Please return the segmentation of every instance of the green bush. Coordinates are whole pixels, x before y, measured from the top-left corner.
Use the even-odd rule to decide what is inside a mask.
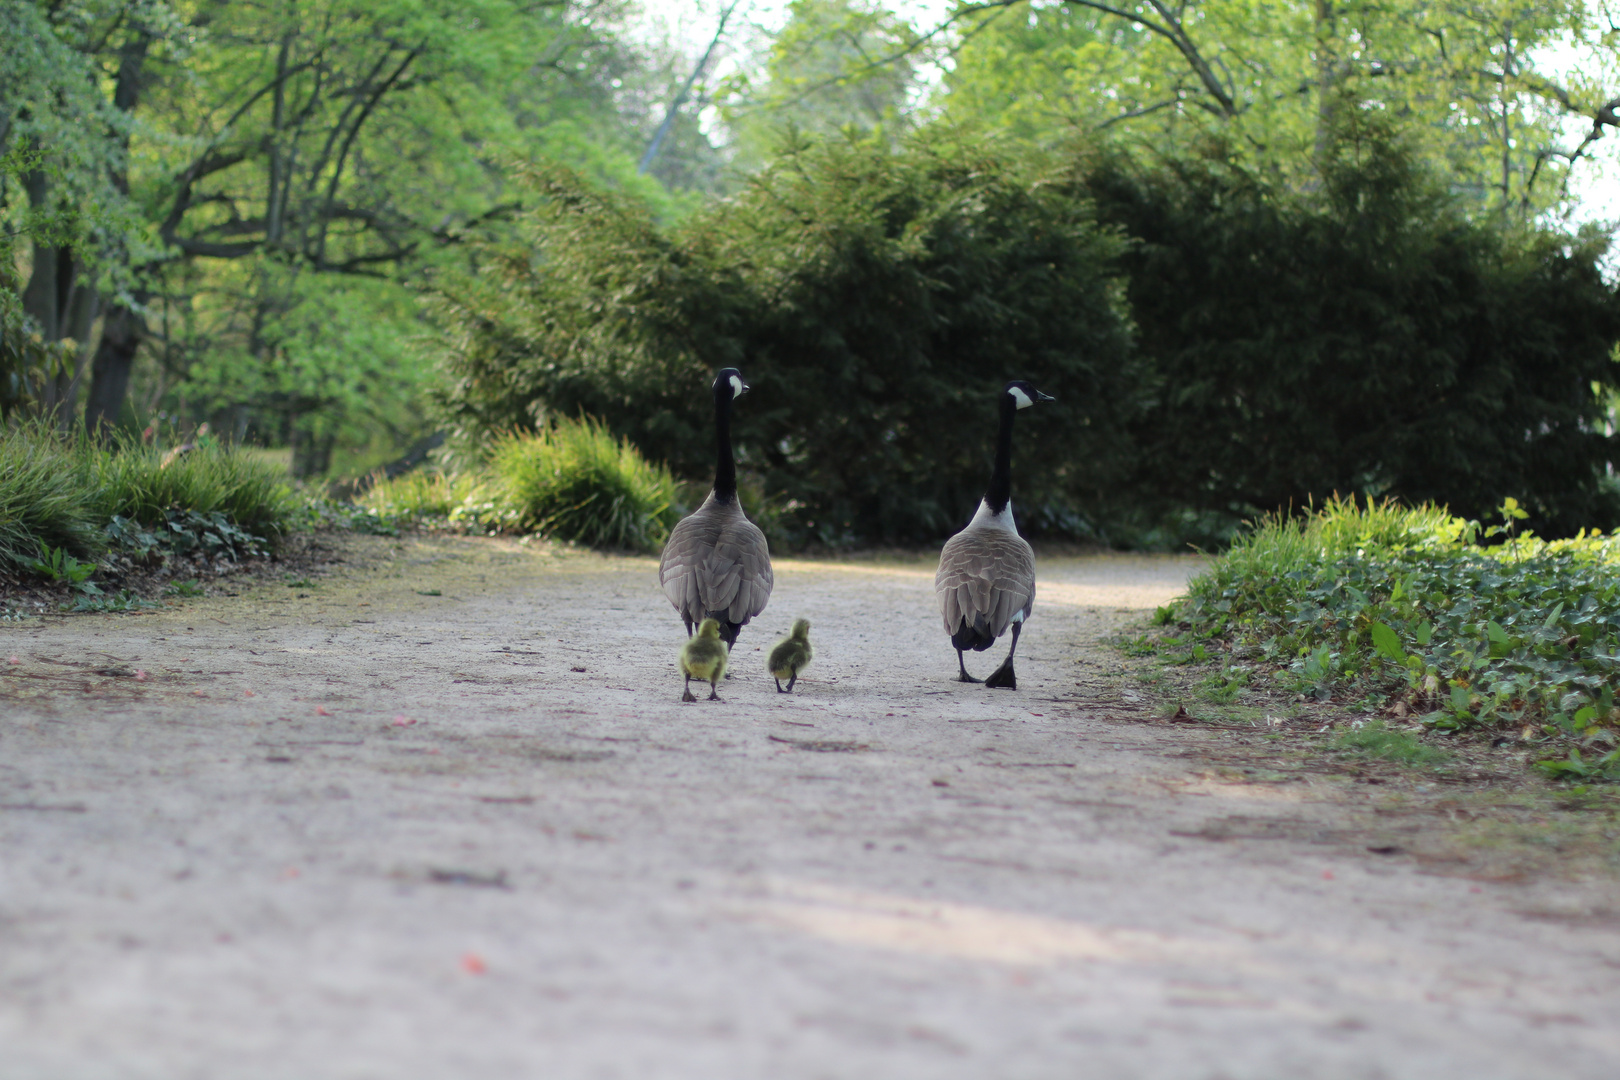
[[[1486,528],[1428,505],[1413,508],[1338,500],[1303,519],[1272,516],[1238,538],[1229,551],[1193,580],[1173,614],[1200,635],[1252,647],[1275,666],[1284,684],[1322,700],[1336,695],[1404,700],[1432,728],[1448,730],[1479,726],[1606,741],[1620,722],[1615,692],[1620,669],[1620,531],[1552,541],[1514,532],[1516,504],[1509,500],[1498,509],[1504,524]],[[1478,545],[1489,533],[1510,538],[1492,548]]]
[[[255,538],[274,541],[288,525],[294,509],[291,496],[276,469],[216,443],[205,444],[164,466],[160,450],[129,441],[108,447],[84,435],[62,438],[48,424],[26,423],[0,429],[0,571],[23,572],[50,549],[88,558],[101,554],[110,544],[143,555],[161,548],[182,552],[194,549],[239,554],[254,546]]]
[[[498,433],[588,411],[689,482],[711,470],[709,381],[715,368],[737,365],[755,388],[733,421],[740,469],[767,493],[776,528],[794,542],[885,543],[930,541],[961,526],[982,491],[989,469],[994,392],[1008,376],[1026,376],[1060,400],[1021,417],[1013,501],[1025,531],[1090,536],[1133,545],[1224,544],[1244,518],[1340,493],[1443,503],[1480,517],[1504,490],[1519,492],[1544,536],[1620,524],[1620,501],[1604,476],[1617,439],[1605,434],[1607,394],[1620,386],[1611,352],[1620,335],[1620,298],[1601,276],[1602,237],[1473,220],[1368,111],[1349,108],[1324,157],[1323,183],[1305,191],[1247,172],[1222,155],[1141,165],[1099,154],[1056,160],[1015,157],[990,140],[932,129],[893,149],[838,141],[790,144],[735,196],[664,230],[641,208],[556,169],[530,169],[523,242],[477,250],[477,275],[437,279],[446,387],[439,405],[463,453],[478,452]]]
[[[1546,536],[1620,524],[1620,507],[1604,476],[1618,444],[1607,431],[1606,388],[1616,387],[1615,341],[1620,340],[1620,300],[1599,269],[1608,239],[1595,231],[1577,235],[1468,219],[1457,203],[1366,110],[1346,109],[1352,125],[1336,133],[1320,190],[1303,194],[1215,158],[1142,167],[1103,161],[1087,179],[1100,218],[1133,238],[1121,261],[1145,367],[1153,373],[1129,428],[1141,455],[1121,507],[1148,522],[1200,512],[1214,542],[1243,518],[1339,493],[1446,504],[1467,517],[1487,517],[1503,491],[1522,493],[1534,528]]]
[[[164,464],[164,453],[157,448],[125,440],[110,450],[82,442],[76,452],[84,459],[96,514],[104,521],[118,515],[148,526],[166,526],[170,510],[183,510],[206,517],[217,514],[239,529],[272,540],[285,529],[293,512],[293,499],[281,468],[214,441],[204,440],[195,449]]]
[[[0,428],[0,572],[19,573],[49,549],[63,550],[75,556],[90,557],[104,550],[100,520],[93,510],[82,458],[58,441],[44,425],[31,424]]]
[[[901,151],[839,142],[791,145],[734,198],[701,211],[667,234],[630,201],[595,191],[561,170],[533,170],[525,176],[533,201],[522,246],[480,251],[478,277],[439,281],[438,315],[445,329],[443,361],[452,382],[441,404],[463,452],[475,451],[502,430],[532,429],[554,415],[594,414],[685,480],[707,481],[713,468],[710,382],[715,368],[735,364],[754,389],[736,410],[733,429],[741,473],[768,494],[775,535],[824,543],[917,541],[942,535],[965,523],[989,478],[997,391],[1008,377],[1027,377],[1060,399],[1025,416],[1017,451],[1015,506],[1028,526],[1084,532],[1083,503],[1123,475],[1132,457],[1121,426],[1135,390],[1125,319],[1110,266],[1121,243],[1095,224],[1074,170],[1023,163],[982,144],[934,136],[915,141]]]
[[[480,481],[472,474],[449,474],[441,471],[415,470],[393,478],[383,480],[374,485],[357,500],[360,505],[385,518],[425,519],[446,518],[475,495]]]
[[[667,467],[650,465],[627,440],[616,440],[599,420],[562,420],[537,432],[513,433],[497,441],[488,464],[515,516],[518,528],[597,548],[657,551],[680,516],[674,504],[675,483]]]

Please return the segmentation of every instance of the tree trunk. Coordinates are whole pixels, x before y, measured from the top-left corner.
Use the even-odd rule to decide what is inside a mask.
[[[94,359],[85,416],[86,426],[90,431],[103,435],[115,426],[127,394],[131,371],[140,342],[145,332],[144,320],[138,312],[122,303],[115,303],[107,313],[100,341]]]
[[[86,428],[94,433],[105,434],[114,428],[124,403],[137,350],[146,330],[144,319],[137,309],[116,301],[107,312],[100,341],[91,368],[91,379],[85,414]],[[114,87],[113,104],[120,112],[131,113],[137,106],[142,85],[144,63],[152,40],[150,34],[141,29],[120,49],[120,61]],[[112,183],[125,195],[129,190],[127,172],[119,168],[113,172]],[[146,295],[137,295],[135,305],[144,303]],[[127,155],[128,141],[125,136],[122,147]]]

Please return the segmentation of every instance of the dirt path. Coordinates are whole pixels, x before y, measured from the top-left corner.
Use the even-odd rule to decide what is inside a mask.
[[[221,1078],[1064,1078],[1613,1077],[1620,1074],[1620,904],[1612,882],[1504,884],[1435,873],[1418,860],[1373,855],[1345,823],[1370,796],[1338,782],[1228,783],[1205,767],[1221,733],[1119,722],[1134,709],[1120,657],[1097,639],[1178,592],[1191,564],[1173,559],[1047,559],[1014,694],[957,684],[924,563],[780,564],[770,610],[743,634],[723,703],[680,704],[673,655],[682,634],[646,560],[564,555],[486,540],[387,543],[381,567],[136,617],[100,617],[0,628],[0,714],[0,1078]],[[813,620],[820,657],[791,697],[775,694],[757,650],[802,615]]]

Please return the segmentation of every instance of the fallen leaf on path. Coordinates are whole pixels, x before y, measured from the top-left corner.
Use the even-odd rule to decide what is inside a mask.
[[[150,677],[144,669],[137,669],[135,673],[135,680],[138,682],[148,681]]]
[[[410,718],[402,714],[395,716],[392,722],[392,726],[406,726],[413,725],[417,722],[414,718]]]
[[[461,957],[461,967],[470,974],[481,975],[487,972],[487,966],[483,958],[476,953],[468,952]]]
[[[17,655],[11,655],[8,660],[8,663],[12,665],[20,665],[22,662]]]
[[[244,690],[244,697],[251,697],[255,696],[254,692],[250,690]]]
[[[323,706],[318,705],[315,710],[316,715],[323,716],[331,716],[332,714]]]

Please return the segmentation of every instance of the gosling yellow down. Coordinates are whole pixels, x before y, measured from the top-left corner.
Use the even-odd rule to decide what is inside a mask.
[[[721,638],[719,622],[711,617],[702,621],[695,636],[688,639],[679,654],[680,666],[686,681],[682,697],[682,702],[694,702],[698,699],[690,692],[690,681],[694,678],[709,682],[711,689],[709,700],[720,700],[715,689],[719,680],[724,677],[729,653],[726,644]]]
[[[809,639],[810,622],[801,618],[794,622],[789,637],[778,642],[768,655],[768,668],[776,682],[778,692],[791,693],[798,675],[812,660],[813,652]],[[785,691],[780,683],[783,678],[788,680]]]

